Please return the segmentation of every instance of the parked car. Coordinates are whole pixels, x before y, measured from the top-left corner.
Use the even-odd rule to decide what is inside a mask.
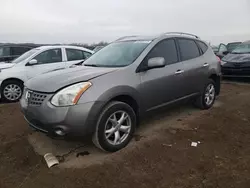
[[[68,46],[40,46],[42,47],[35,48],[25,53],[10,63],[0,63],[0,86],[1,98],[5,101],[9,102],[13,102],[18,101],[21,97],[23,90],[23,83],[33,77],[47,72],[55,70],[69,67],[73,65],[78,64],[82,62],[87,58],[92,55],[92,51],[85,48],[80,47]]]
[[[32,48],[39,47],[35,45],[17,45],[13,44],[11,45],[0,45],[0,62],[9,62],[13,60],[26,52],[32,49]]]
[[[214,47],[214,51],[216,55],[222,59],[223,57],[229,53],[230,53],[240,44],[242,43],[240,42],[232,42],[230,43],[229,43],[226,45],[222,43],[219,45],[219,46],[217,51]]]
[[[159,108],[178,102],[189,99],[195,101],[196,106],[202,109],[207,109],[212,107],[216,97],[220,92],[220,63],[210,47],[196,36],[189,34],[167,33],[160,36],[152,37],[125,37],[110,44],[87,59],[82,67],[68,69],[49,73],[38,76],[30,80],[25,83],[25,92],[20,102],[23,113],[28,124],[32,127],[51,136],[67,137],[68,136],[81,136],[92,135],[94,144],[103,150],[110,152],[114,152],[126,146],[132,138],[140,118],[144,115]]]
[[[232,52],[228,54],[222,59],[221,63],[222,69],[222,73],[224,77],[250,77],[250,41],[246,41],[248,42],[244,42],[237,46]]]

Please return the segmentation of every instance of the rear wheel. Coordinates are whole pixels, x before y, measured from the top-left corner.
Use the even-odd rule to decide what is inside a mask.
[[[208,109],[212,107],[215,101],[216,95],[215,82],[212,80],[210,78],[204,88],[203,93],[197,98],[195,102],[195,106],[196,106],[201,109]]]
[[[23,86],[22,82],[14,80],[8,80],[10,81],[6,81],[2,84],[1,91],[1,95],[2,99],[6,102],[16,102],[21,98],[23,90]]]
[[[110,152],[114,152],[119,150],[125,147],[130,141],[131,140],[135,130],[136,124],[136,116],[134,110],[127,104],[122,102],[116,101],[109,103],[103,110],[99,117],[95,133],[93,136],[93,143],[99,148],[105,151]]]

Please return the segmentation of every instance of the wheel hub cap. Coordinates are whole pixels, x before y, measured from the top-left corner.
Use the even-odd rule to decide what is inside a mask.
[[[122,143],[125,141],[129,134],[131,130],[131,119],[127,112],[123,111],[118,111],[114,113],[108,118],[108,119],[105,126],[105,137],[108,142],[113,145],[117,145]]]
[[[22,91],[20,87],[21,86],[19,86],[15,84],[10,84],[8,85],[4,88],[4,89],[3,93],[5,98],[11,101],[13,101],[17,100],[21,97],[22,93]]]

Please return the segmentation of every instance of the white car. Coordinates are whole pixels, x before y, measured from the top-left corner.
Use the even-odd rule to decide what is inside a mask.
[[[31,50],[25,53],[10,63],[0,63],[0,89],[1,97],[4,101],[9,102],[14,102],[19,100],[22,95],[23,89],[23,83],[33,77],[41,74],[59,69],[69,68],[70,66],[79,64],[80,63],[93,54],[93,51],[82,47],[70,46],[60,46],[42,46]]]

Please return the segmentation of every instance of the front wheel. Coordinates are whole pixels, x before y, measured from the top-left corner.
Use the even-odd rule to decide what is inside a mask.
[[[212,80],[210,78],[204,88],[203,92],[196,100],[194,104],[195,104],[195,106],[201,109],[208,109],[212,107],[215,101],[216,95],[215,82]]]
[[[11,81],[6,81],[2,84],[1,91],[1,95],[2,99],[6,102],[16,102],[21,98],[23,90],[23,84],[21,82],[13,80],[9,80]]]
[[[110,152],[114,152],[119,150],[123,148],[129,143],[133,136],[135,130],[136,124],[136,116],[134,111],[128,104],[121,102],[117,101],[116,101],[109,103],[103,110],[99,117],[95,133],[93,136],[93,143],[99,148],[105,151]]]

